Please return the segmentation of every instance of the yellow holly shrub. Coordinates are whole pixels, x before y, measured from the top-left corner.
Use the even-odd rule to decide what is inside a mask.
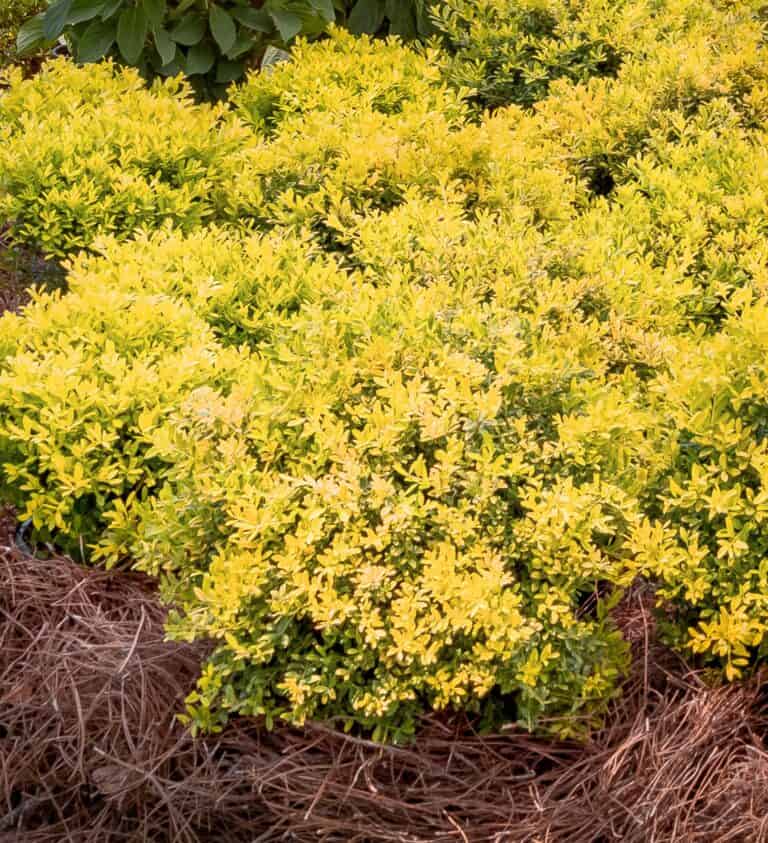
[[[627,2],[616,4],[521,3],[511,29],[535,23],[521,67],[477,66],[491,89],[527,85],[514,104],[488,113],[473,108],[452,55],[336,33],[233,90],[230,107],[194,105],[175,82],[145,90],[132,73],[53,64],[35,81],[15,80],[0,100],[0,209],[17,237],[69,257],[66,293],[38,293],[23,314],[0,319],[0,484],[38,529],[106,564],[128,561],[159,578],[174,609],[168,631],[181,639],[211,639],[214,649],[188,707],[196,723],[210,729],[233,711],[300,722],[319,717],[370,727],[379,738],[406,735],[424,710],[462,708],[568,732],[599,711],[616,688],[627,654],[606,608],[637,575],[652,580],[664,605],[670,639],[734,677],[765,651],[768,620],[765,556],[768,301],[766,297],[766,59],[758,7],[748,2]],[[459,0],[446,26],[462,26]],[[555,73],[572,51],[579,63]]]
[[[64,59],[49,62],[34,79],[23,81],[20,69],[8,70],[9,90],[0,95],[0,219],[11,222],[15,240],[33,244],[52,256],[63,257],[89,245],[99,235],[114,233],[126,237],[142,226],[153,227],[167,220],[184,230],[192,230],[220,214],[226,203],[218,194],[222,169],[247,136],[238,125],[224,119],[225,108],[193,104],[189,87],[179,79],[156,83],[148,90],[138,72],[128,68],[118,72],[109,62],[81,68]]]
[[[519,718],[531,725],[541,716],[593,708],[609,694],[624,663],[624,647],[605,619],[580,614],[580,603],[600,580],[615,581],[621,570],[621,538],[635,519],[631,497],[582,465],[570,476],[555,449],[562,408],[576,409],[602,390],[607,404],[619,398],[584,375],[597,360],[596,336],[578,313],[566,348],[544,315],[531,308],[528,326],[509,320],[520,306],[471,274],[414,286],[398,272],[350,271],[323,265],[307,275],[290,311],[274,309],[269,330],[254,332],[253,354],[229,387],[192,390],[180,410],[154,416],[149,456],[168,468],[158,493],[113,509],[95,554],[110,561],[129,549],[140,568],[166,577],[166,591],[183,613],[170,628],[179,637],[209,637],[221,643],[193,701],[199,723],[215,724],[222,710],[292,718],[345,715],[391,736],[408,729],[423,707],[476,707],[481,699],[513,693]],[[251,291],[267,283],[282,243],[210,233],[188,240],[172,235],[119,246],[71,273],[76,286],[113,284],[117,288],[167,284],[217,326],[230,305],[229,284],[247,273]],[[187,278],[216,278],[218,290],[179,285],[178,263],[184,255]],[[591,447],[610,464],[613,442],[609,438]],[[279,277],[289,289],[298,266],[283,265]],[[612,430],[628,428],[628,419],[615,416]],[[497,228],[509,246],[513,230]],[[572,432],[573,442],[587,441],[590,435]],[[243,258],[261,253],[266,257],[250,264]]]

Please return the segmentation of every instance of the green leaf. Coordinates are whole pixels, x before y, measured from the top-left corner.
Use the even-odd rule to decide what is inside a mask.
[[[422,3],[417,6],[415,15],[418,34],[422,36],[429,36],[437,34],[438,29],[431,17],[429,3]]]
[[[148,33],[148,23],[145,11],[141,6],[125,8],[120,15],[117,27],[117,43],[121,54],[128,64],[136,64],[142,53]]]
[[[167,30],[161,26],[156,26],[153,30],[153,39],[159,56],[160,56],[163,66],[170,64],[176,55],[176,45],[172,40]]]
[[[104,6],[104,0],[73,0],[66,22],[69,26],[91,20],[101,14]]]
[[[44,39],[51,41],[57,39],[61,34],[66,24],[73,2],[73,0],[57,0],[44,12],[42,28]]]
[[[187,75],[196,75],[205,74],[209,72],[213,66],[216,58],[213,48],[208,42],[203,42],[198,44],[191,46],[187,54],[186,65],[186,71]]]
[[[103,6],[103,9],[101,15],[102,20],[106,20],[112,17],[124,4],[124,0],[106,0]]]
[[[297,35],[302,30],[302,21],[299,15],[284,10],[276,9],[270,11],[270,15],[283,41],[287,42]]]
[[[190,13],[176,23],[169,33],[172,40],[184,46],[192,46],[198,44],[204,36],[207,28],[205,19],[201,15],[194,13]]]
[[[40,13],[24,23],[20,28],[17,34],[16,45],[17,52],[20,54],[26,53],[46,43],[46,39],[43,32],[43,13]]]
[[[184,72],[185,68],[184,63],[184,57],[180,49],[174,45],[174,55],[171,61],[158,68],[157,72],[164,76],[176,76]]]
[[[115,42],[116,36],[116,26],[114,21],[94,20],[85,30],[77,41],[76,50],[76,58],[78,62],[83,63],[95,62],[103,58]]]
[[[254,49],[255,45],[254,37],[241,31],[238,36],[234,44],[226,54],[226,58],[230,60],[234,60],[249,52]]]
[[[234,46],[237,36],[237,30],[234,22],[231,16],[223,9],[216,5],[211,5],[209,13],[209,20],[210,30],[214,39],[222,53],[226,54]]]
[[[240,61],[233,61],[226,59],[221,59],[217,64],[215,81],[220,84],[225,84],[240,78],[244,72],[244,63]]]
[[[415,37],[417,33],[417,25],[413,8],[409,5],[401,0],[386,0],[385,9],[385,14],[390,23],[389,30],[391,34],[397,35],[407,38]]]
[[[161,25],[165,18],[167,10],[166,0],[143,0],[143,5],[150,27],[157,27]]]
[[[256,9],[249,7],[237,7],[230,10],[230,13],[232,17],[246,27],[253,30],[265,33],[273,32],[274,24],[267,11],[263,9]]]
[[[347,24],[350,31],[354,34],[373,34],[379,29],[383,22],[385,14],[385,6],[383,0],[358,0],[350,13]]]
[[[312,0],[313,9],[328,23],[335,21],[336,16],[332,0]]]

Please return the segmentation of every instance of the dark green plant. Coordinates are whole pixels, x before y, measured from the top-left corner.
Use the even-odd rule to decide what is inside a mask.
[[[258,0],[81,0],[53,0],[46,9],[25,23],[18,34],[18,49],[21,54],[64,36],[77,62],[86,63],[109,57],[140,68],[146,75],[175,76],[181,72],[190,77],[204,77],[208,83],[224,85],[242,76],[247,66],[262,56],[269,45],[288,45],[296,36],[315,37],[335,21],[358,33],[374,33],[381,30],[409,37],[428,32],[429,24],[425,0]]]

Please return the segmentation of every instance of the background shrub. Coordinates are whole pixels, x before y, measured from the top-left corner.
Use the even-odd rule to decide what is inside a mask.
[[[141,226],[153,227],[168,219],[186,231],[224,213],[225,201],[218,192],[221,173],[245,135],[232,120],[225,120],[223,108],[192,104],[190,87],[176,79],[147,88],[134,69],[118,73],[108,62],[82,71],[64,59],[49,63],[34,80],[23,82],[19,69],[10,72],[11,88],[0,100],[0,215],[13,222],[16,240],[34,244],[50,255],[62,257],[90,244],[97,235],[116,231],[126,236]]]
[[[408,37],[426,34],[430,27],[425,0],[262,0],[253,4],[247,0],[146,0],[53,0],[44,11],[26,23],[19,33],[19,47],[25,51],[65,35],[78,62],[87,63],[109,57],[139,68],[144,75],[174,76],[180,73],[199,79],[204,78],[215,87],[227,84],[243,75],[246,66],[261,58],[267,46],[273,44],[286,45],[298,35],[316,37],[332,22],[344,23],[356,34],[384,31]]]

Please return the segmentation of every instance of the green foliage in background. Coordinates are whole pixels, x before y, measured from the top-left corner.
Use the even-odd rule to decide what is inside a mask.
[[[243,74],[247,64],[259,58],[269,44],[287,45],[298,35],[312,37],[320,34],[333,22],[344,24],[355,34],[379,32],[383,27],[390,33],[410,37],[426,33],[430,26],[422,0],[266,0],[254,3],[249,0],[75,0],[53,0],[43,12],[25,23],[19,34],[18,45],[21,53],[65,36],[72,49],[75,60],[81,63],[93,62],[109,56],[139,68],[144,75],[174,76],[182,73],[190,77],[202,77],[216,85],[225,85]]]

